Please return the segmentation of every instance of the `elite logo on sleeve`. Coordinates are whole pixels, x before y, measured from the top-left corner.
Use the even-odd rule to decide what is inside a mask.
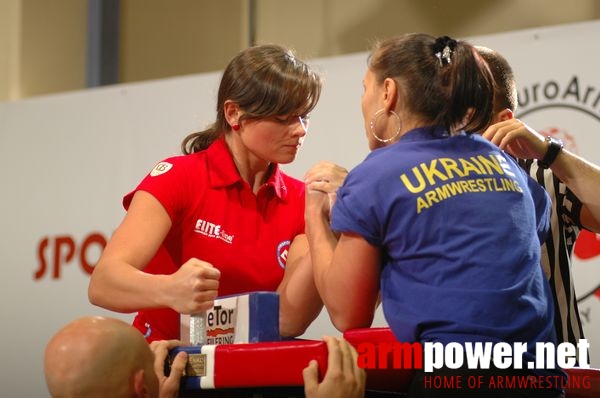
[[[165,162],[160,162],[154,167],[150,173],[150,176],[154,177],[165,173],[169,171],[173,166],[171,163]]]

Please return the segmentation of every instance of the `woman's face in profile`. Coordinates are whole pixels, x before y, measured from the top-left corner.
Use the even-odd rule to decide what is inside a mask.
[[[383,91],[383,85],[377,83],[375,74],[371,69],[367,69],[363,79],[363,92],[361,100],[361,106],[365,131],[368,141],[369,148],[372,150],[382,146],[382,144],[373,137],[371,133],[371,122],[374,121],[376,112],[383,108],[383,103],[379,101],[383,96],[382,89]]]

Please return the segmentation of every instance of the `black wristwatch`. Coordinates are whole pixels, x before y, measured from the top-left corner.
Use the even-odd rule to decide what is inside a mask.
[[[549,143],[549,145],[546,153],[542,159],[538,161],[538,165],[542,168],[545,169],[549,168],[563,148],[565,146],[561,140],[551,136],[546,136],[545,141]]]

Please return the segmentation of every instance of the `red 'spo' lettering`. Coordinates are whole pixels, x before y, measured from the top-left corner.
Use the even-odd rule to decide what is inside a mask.
[[[61,278],[61,272],[64,266],[68,265],[77,259],[79,267],[88,275],[92,273],[96,262],[90,261],[90,250],[94,249],[99,253],[103,250],[107,242],[105,237],[99,233],[91,233],[85,237],[82,243],[78,245],[74,238],[69,235],[63,235],[51,237],[43,237],[40,241],[37,248],[38,267],[33,276],[34,280],[41,280],[47,273],[51,273],[51,278],[56,280]],[[51,247],[53,252],[48,253]],[[49,265],[51,265],[51,271],[49,272]],[[78,254],[77,258],[74,254]]]

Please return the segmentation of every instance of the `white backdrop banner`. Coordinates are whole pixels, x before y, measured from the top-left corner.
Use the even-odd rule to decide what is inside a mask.
[[[0,341],[5,363],[0,379],[3,395],[18,397],[47,397],[42,366],[43,350],[50,336],[68,322],[84,314],[115,315],[129,321],[132,315],[109,313],[89,304],[86,293],[89,276],[107,240],[124,215],[120,198],[138,183],[157,161],[179,152],[179,145],[184,136],[214,121],[214,102],[220,72],[135,84],[120,85],[0,104],[0,154],[4,165],[3,188],[0,198],[3,228],[0,253],[1,281],[1,316]],[[600,81],[598,74],[600,63],[596,40],[600,33],[600,21],[470,38],[471,42],[499,50],[513,65],[519,82],[521,101],[519,115],[526,123],[541,131],[559,131],[572,151],[600,164]],[[331,160],[352,169],[368,153],[360,108],[361,84],[366,64],[366,52],[311,62],[325,76],[325,86],[321,101],[311,117],[311,130],[297,161],[284,168],[299,179],[309,167],[320,160]],[[600,243],[598,234],[584,233],[576,244],[574,269],[581,312],[591,347],[592,365],[600,368]],[[310,339],[336,333],[323,312],[304,336]],[[374,326],[386,325],[378,312]]]

